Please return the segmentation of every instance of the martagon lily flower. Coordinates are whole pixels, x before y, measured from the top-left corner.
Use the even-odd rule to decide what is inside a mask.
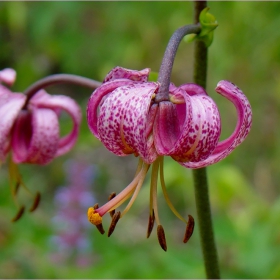
[[[47,164],[57,157],[64,154],[70,150],[76,142],[79,130],[81,119],[81,110],[75,101],[69,97],[60,95],[52,96],[48,94],[43,90],[39,91],[29,99],[23,93],[14,93],[2,85],[0,85],[0,162],[5,162],[7,155],[11,150],[11,158],[9,167],[12,192],[14,199],[20,186],[27,189],[20,175],[16,164],[25,163],[43,165]],[[59,115],[62,110],[66,111],[70,116],[73,122],[73,126],[70,133],[62,137],[60,136],[59,121]],[[16,74],[14,70],[8,68],[0,71],[0,81],[5,83],[11,86],[15,80]],[[38,192],[29,211],[34,210],[39,201],[39,194]],[[24,206],[19,207],[18,215],[13,219],[16,220],[21,216],[24,210]]]
[[[133,181],[121,192],[117,196],[113,195],[107,203],[100,207],[96,205],[88,209],[88,219],[93,224],[103,233],[102,216],[109,212],[112,216],[112,220],[108,235],[112,233],[118,220],[128,211],[138,194],[150,166],[152,165],[150,200],[150,213],[147,237],[149,237],[155,220],[157,224],[157,230],[159,242],[162,248],[166,251],[165,235],[159,217],[157,203],[157,180],[159,171],[162,190],[167,202],[174,214],[187,224],[186,232],[183,241],[187,242],[192,233],[194,222],[190,214],[187,222],[176,210],[167,195],[163,171],[163,156],[170,156],[181,165],[187,168],[201,168],[218,162],[231,153],[246,137],[249,132],[252,121],[252,113],[250,104],[243,92],[231,82],[223,80],[218,83],[216,91],[233,103],[236,108],[238,117],[236,128],[230,137],[220,142],[221,126],[220,115],[216,104],[207,94],[203,88],[195,84],[184,84],[178,87],[173,84],[169,86],[169,101],[156,102],[156,97],[160,87],[159,82],[148,82],[149,68],[139,71],[116,67],[108,73],[102,85],[94,91],[89,100],[87,110],[87,119],[90,130],[104,145],[108,150],[119,156],[126,156],[132,153],[140,158],[137,170]],[[127,206],[122,212],[114,213],[115,209],[130,197],[131,199]]]

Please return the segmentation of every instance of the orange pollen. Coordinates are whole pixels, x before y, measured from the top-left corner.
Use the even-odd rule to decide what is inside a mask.
[[[102,218],[100,214],[96,212],[96,210],[92,207],[91,206],[88,210],[88,214],[87,212],[89,222],[95,225],[98,225],[102,223]]]

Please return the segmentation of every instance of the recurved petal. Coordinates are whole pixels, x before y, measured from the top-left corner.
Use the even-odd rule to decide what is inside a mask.
[[[115,80],[120,79],[128,79],[133,81],[142,82],[147,82],[150,71],[149,67],[139,71],[138,70],[134,70],[123,68],[118,66],[114,68],[108,73],[103,82],[104,83]]]
[[[12,135],[12,155],[14,163],[22,163],[47,164],[55,157],[58,148],[59,138],[59,125],[57,115],[53,110],[49,109],[35,107],[31,112],[25,110],[20,112],[14,127]]]
[[[81,120],[82,115],[81,110],[78,104],[71,98],[67,96],[59,95],[50,95],[43,91],[39,91],[30,101],[31,107],[33,106],[37,108],[44,108],[51,109],[56,112],[63,110],[68,113],[72,120],[73,124],[72,129],[70,133],[64,136],[59,140],[58,147],[56,154],[57,157],[66,153],[73,147],[76,142],[78,136]]]
[[[0,161],[4,161],[7,154],[10,148],[10,136],[12,128],[17,117],[19,113],[25,102],[26,98],[23,94],[10,92],[8,89],[5,89],[5,93],[0,94]],[[0,90],[1,92],[1,87]]]
[[[231,153],[238,145],[242,143],[248,134],[250,130],[252,122],[252,110],[250,104],[248,100],[241,90],[235,85],[228,81],[223,80],[219,82],[216,89],[217,93],[221,94],[232,102],[236,108],[238,117],[237,125],[232,135],[228,138],[218,143],[217,147],[215,149],[211,155],[206,159],[202,161],[198,162],[191,162],[179,163],[188,168],[199,168],[207,166],[215,163],[221,160]]]
[[[99,136],[97,124],[98,120],[99,112],[98,110],[100,105],[103,103],[107,96],[117,88],[126,85],[133,84],[133,81],[131,81],[127,79],[121,79],[119,80],[107,82],[99,87],[94,91],[90,97],[87,107],[87,119],[88,125],[91,131],[94,135],[94,136],[100,140],[100,136]]]

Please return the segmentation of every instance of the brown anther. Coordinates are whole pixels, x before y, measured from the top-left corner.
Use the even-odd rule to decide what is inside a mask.
[[[31,212],[32,212],[37,209],[38,206],[40,202],[41,196],[39,192],[37,192],[34,199],[33,203],[30,209],[28,210]]]
[[[116,193],[114,192],[110,194],[108,199],[109,201],[115,197],[116,195]],[[113,210],[109,212],[110,216],[113,217],[115,213],[115,210]]]
[[[112,234],[116,226],[119,219],[120,219],[121,213],[119,210],[118,212],[117,212],[113,215],[112,219],[108,232],[108,237]]]
[[[195,224],[194,219],[191,215],[188,215],[189,218],[188,221],[186,228],[186,229],[183,241],[185,243],[187,243],[191,236],[192,236]]]
[[[99,206],[97,202],[93,207],[93,209],[96,209],[94,210],[98,209]]]
[[[157,234],[159,243],[161,247],[164,251],[167,251],[167,246],[165,236],[164,230],[162,226],[163,225],[158,225],[157,228]]]
[[[103,227],[102,223],[97,225],[96,226],[96,227],[101,234],[104,234],[105,232],[104,228]]]
[[[14,222],[20,219],[23,214],[25,210],[25,207],[23,206],[21,206],[15,217],[12,219],[12,222]]]
[[[152,216],[150,213],[149,218],[147,232],[147,237],[148,239],[152,231],[154,224],[155,218],[154,213],[154,209],[152,212]]]
[[[20,182],[16,182],[14,191],[14,195],[16,195],[20,187]]]

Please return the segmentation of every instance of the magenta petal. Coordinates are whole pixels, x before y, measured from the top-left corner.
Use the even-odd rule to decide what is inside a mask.
[[[174,146],[177,141],[178,137],[180,134],[180,130],[179,121],[176,109],[176,105],[169,101],[159,102],[156,118],[154,124],[154,128],[153,133],[155,146],[158,154],[161,155],[169,155]]]
[[[114,68],[108,73],[103,82],[104,83],[115,80],[120,79],[128,79],[133,81],[142,82],[147,82],[150,71],[149,67],[139,71],[135,70],[132,70],[124,68],[118,66]]]
[[[252,122],[252,110],[248,100],[241,90],[235,85],[228,81],[223,80],[219,82],[217,86],[216,91],[231,101],[235,106],[237,111],[238,119],[236,127],[233,133],[230,137],[225,140],[221,141],[217,146],[212,154],[205,160],[196,163],[192,162],[180,163],[182,165],[188,168],[199,168],[204,167],[208,165],[213,164],[221,160],[231,153],[238,145],[242,143],[248,134],[250,130]]]
[[[108,94],[109,94],[117,88],[125,85],[132,84],[133,82],[129,80],[125,79],[120,80],[108,82],[104,84],[103,84],[94,91],[90,97],[87,107],[87,119],[88,125],[91,131],[94,135],[94,136],[100,140],[100,138],[97,127],[98,117],[98,109]]]
[[[3,92],[0,87],[0,161],[4,161],[7,154],[10,148],[10,136],[12,128],[17,117],[19,113],[25,102],[26,98],[23,94],[13,93],[9,91],[6,87]]]
[[[21,111],[16,121],[12,136],[12,155],[14,163],[24,163],[47,164],[55,157],[58,148],[59,136],[59,125],[57,115],[53,110],[41,108],[40,109],[34,108],[32,112],[25,111]]]
[[[58,95],[52,95],[54,96],[48,94],[44,91],[39,91],[30,101],[31,107],[34,106],[37,108],[46,108],[54,110],[56,112],[60,110],[64,110],[69,114],[72,119],[73,123],[73,127],[70,133],[62,137],[59,141],[58,145],[58,149],[56,153],[56,157],[62,155],[66,153],[73,147],[76,142],[78,135],[81,121],[81,117],[82,117],[80,108],[78,104],[71,98],[66,96]]]

